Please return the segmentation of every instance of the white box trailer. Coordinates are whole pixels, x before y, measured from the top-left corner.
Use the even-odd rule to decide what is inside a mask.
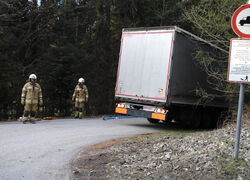
[[[157,27],[153,28],[132,28],[123,29],[122,34],[119,61],[115,93],[115,97],[117,101],[116,113],[132,115],[148,118],[149,122],[157,122],[160,120],[172,120],[179,121],[198,126],[210,126],[212,122],[211,119],[216,117],[204,118],[200,116],[208,116],[213,110],[213,114],[217,114],[219,108],[228,106],[224,100],[215,100],[209,104],[199,104],[200,99],[195,92],[198,87],[202,87],[207,91],[212,92],[213,90],[208,86],[207,79],[207,75],[203,70],[198,67],[193,59],[193,54],[198,48],[211,53],[223,50],[182,29],[175,27]],[[203,122],[198,120],[199,117]]]

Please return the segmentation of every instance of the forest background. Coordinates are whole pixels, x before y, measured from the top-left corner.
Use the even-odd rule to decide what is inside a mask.
[[[231,28],[231,17],[233,13],[240,5],[245,4],[247,0],[121,0],[41,0],[38,5],[37,1],[19,0],[0,0],[0,119],[14,119],[22,115],[23,108],[20,103],[21,90],[30,73],[35,73],[42,88],[44,97],[43,116],[71,116],[73,106],[71,99],[75,85],[80,77],[84,77],[90,94],[87,110],[88,115],[108,114],[113,113],[115,104],[114,95],[117,68],[119,56],[120,40],[122,28],[164,26],[178,26],[228,51],[230,38],[236,37]],[[227,97],[235,99],[239,86],[226,83],[227,68],[221,72],[215,71],[217,80],[210,80],[217,85],[217,89],[226,92]],[[197,56],[206,69],[213,66],[214,61],[220,62],[222,66],[227,67],[228,55],[227,53],[216,59],[205,58],[198,54]]]

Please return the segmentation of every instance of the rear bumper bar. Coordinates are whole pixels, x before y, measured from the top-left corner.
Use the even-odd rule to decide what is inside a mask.
[[[134,109],[124,108],[119,108],[117,107],[115,111],[116,113],[120,114],[124,114],[140,117],[151,118],[161,120],[166,120],[166,114],[156,113],[148,111]]]

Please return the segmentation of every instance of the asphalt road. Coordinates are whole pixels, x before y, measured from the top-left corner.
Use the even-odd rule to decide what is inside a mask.
[[[141,118],[127,119],[117,119],[104,121],[100,118],[90,118],[86,119],[66,119],[48,120],[40,121],[36,124],[23,124],[19,122],[8,122],[0,123],[0,180],[69,180],[71,176],[70,164],[75,155],[83,148],[94,144],[109,140],[143,133],[155,132],[166,128],[162,125],[157,125],[149,124],[146,119]]]

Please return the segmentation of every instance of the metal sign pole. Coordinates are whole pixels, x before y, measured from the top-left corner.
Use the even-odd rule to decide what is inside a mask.
[[[245,77],[240,79],[241,83],[240,86],[239,99],[238,106],[237,119],[237,123],[235,141],[235,145],[233,154],[234,158],[238,158],[239,156],[240,139],[241,129],[241,121],[243,112],[244,96],[244,91],[245,85],[241,82],[244,81],[248,82],[248,75],[244,75]],[[250,31],[245,32],[238,28],[239,24],[239,22],[237,22],[237,17],[243,14],[242,12],[247,9],[247,13],[250,14],[249,9],[250,11],[249,3],[250,5],[250,0],[247,0],[246,5],[244,6],[242,6],[236,10],[232,17],[232,21],[231,21],[234,32],[240,37],[244,39],[244,38],[248,38],[249,41],[250,39]],[[238,60],[242,58],[240,55],[239,57],[235,59]],[[248,47],[244,47],[247,49],[248,49]],[[244,64],[241,65],[244,66]],[[247,51],[248,53],[248,50]]]
[[[238,105],[237,120],[237,125],[235,141],[234,156],[234,158],[238,158],[239,156],[239,152],[240,140],[241,126],[241,122],[243,110],[244,98],[244,88],[245,88],[243,83],[240,84],[239,101]]]

